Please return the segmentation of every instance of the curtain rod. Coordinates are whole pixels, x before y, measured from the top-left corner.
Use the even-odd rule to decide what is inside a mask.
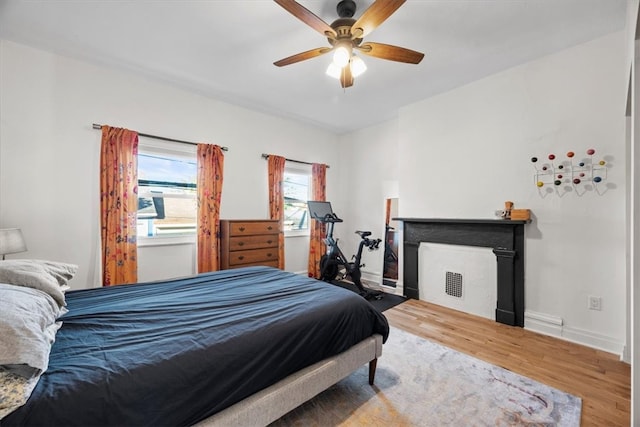
[[[290,158],[285,158],[286,161],[303,164],[312,165],[313,165],[313,163],[304,161],[289,159]],[[264,154],[260,155],[263,157],[261,158],[267,159],[269,158],[269,154],[262,153]],[[325,166],[328,168],[330,168],[329,164]]]
[[[153,135],[140,132],[137,132],[139,136],[141,136],[155,139],[167,141],[180,143],[192,145],[198,145],[198,143],[171,138]],[[92,125],[93,129],[101,129],[102,125],[94,123]],[[222,147],[220,148],[224,151],[228,151],[228,147]]]

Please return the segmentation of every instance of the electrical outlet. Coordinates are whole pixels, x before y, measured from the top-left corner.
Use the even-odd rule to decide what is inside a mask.
[[[588,309],[592,310],[596,310],[598,311],[602,310],[602,299],[601,297],[593,296],[588,296]]]

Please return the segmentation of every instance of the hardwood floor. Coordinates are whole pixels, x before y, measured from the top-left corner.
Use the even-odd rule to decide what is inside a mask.
[[[410,300],[384,312],[391,325],[398,328],[507,369],[582,398],[582,426],[630,426],[630,365],[623,362],[615,355],[526,330],[522,328],[509,326],[487,319],[471,315],[422,301]]]

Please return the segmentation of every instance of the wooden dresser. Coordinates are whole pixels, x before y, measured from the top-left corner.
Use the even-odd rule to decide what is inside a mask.
[[[220,220],[221,234],[221,270],[249,266],[264,265],[278,268],[279,263],[279,243],[280,224],[278,220]]]

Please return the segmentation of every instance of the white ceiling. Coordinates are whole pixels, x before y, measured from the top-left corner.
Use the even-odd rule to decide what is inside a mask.
[[[224,101],[317,125],[338,133],[359,129],[395,117],[398,108],[536,58],[624,28],[627,0],[409,0],[364,40],[403,46],[426,54],[419,65],[405,64],[364,56],[368,71],[356,80],[353,87],[343,90],[337,81],[323,74],[332,56],[326,55],[281,68],[274,66],[273,62],[296,53],[328,45],[327,40],[271,0],[172,0],[63,0],[0,0],[0,37],[60,54],[135,72]],[[337,16],[335,8],[338,0],[300,0],[301,4],[330,24]],[[357,0],[356,19],[373,0]]]

